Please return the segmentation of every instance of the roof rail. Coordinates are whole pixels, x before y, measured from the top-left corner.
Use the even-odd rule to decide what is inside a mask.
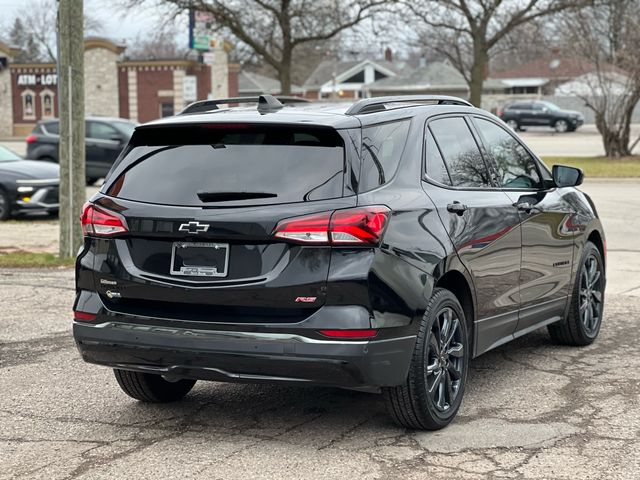
[[[363,99],[356,102],[345,112],[348,115],[352,115],[372,113],[386,110],[385,104],[396,103],[409,103],[432,102],[438,105],[456,105],[473,107],[472,104],[458,97],[437,95],[407,95],[403,96],[386,96]]]
[[[181,111],[178,115],[200,113],[219,109],[218,105],[230,104],[253,103],[258,103],[258,112],[263,113],[273,112],[282,108],[285,104],[302,103],[308,103],[308,100],[299,97],[281,96],[276,97],[268,94],[264,94],[256,97],[234,97],[222,99],[208,100],[204,100],[191,103]]]

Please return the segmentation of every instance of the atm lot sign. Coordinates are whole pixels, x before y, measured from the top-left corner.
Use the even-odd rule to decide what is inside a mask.
[[[57,85],[57,74],[19,74],[17,77],[17,86],[34,86],[39,85],[46,86]]]

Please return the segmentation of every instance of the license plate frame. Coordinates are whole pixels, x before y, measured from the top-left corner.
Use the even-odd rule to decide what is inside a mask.
[[[228,274],[229,252],[230,248],[228,243],[207,242],[181,242],[172,243],[170,270],[171,275],[181,276],[204,277],[226,277]],[[212,248],[216,250],[224,249],[224,263],[222,271],[219,266],[201,265],[175,265],[178,260],[176,253],[177,249],[185,249],[188,248]]]

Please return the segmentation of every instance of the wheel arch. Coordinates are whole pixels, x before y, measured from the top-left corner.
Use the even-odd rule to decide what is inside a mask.
[[[433,288],[443,288],[452,292],[456,297],[460,303],[464,312],[470,339],[469,345],[471,346],[471,359],[475,356],[475,308],[475,296],[473,292],[472,283],[465,273],[458,270],[449,270],[437,279]]]
[[[589,241],[596,245],[600,253],[602,258],[603,264],[606,269],[606,249],[605,242],[601,234],[598,230],[594,230],[587,236],[587,241]]]

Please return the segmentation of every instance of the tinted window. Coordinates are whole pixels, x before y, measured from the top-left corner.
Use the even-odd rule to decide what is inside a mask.
[[[112,126],[122,133],[127,139],[131,137],[137,124],[131,122],[119,121],[112,122]]]
[[[362,151],[363,163],[360,178],[360,191],[367,191],[386,183],[396,172],[407,138],[410,123],[409,120],[389,123],[363,128]]]
[[[100,139],[107,140],[112,140],[115,138],[120,136],[116,130],[108,124],[100,122],[88,122],[86,136],[90,138]]]
[[[106,191],[111,196],[145,202],[176,205],[195,206],[226,204],[267,204],[309,201],[340,197],[343,193],[344,150],[342,139],[334,129],[307,129],[220,125],[143,129],[135,132],[129,150],[114,172],[118,176]],[[227,199],[237,193],[256,194],[256,198]]]
[[[531,110],[531,108],[532,108],[530,103],[515,103],[508,107],[509,109],[522,110]]]
[[[534,159],[517,140],[501,127],[487,120],[476,118],[476,124],[497,167],[498,179],[504,188],[536,188],[540,186],[540,179]]]
[[[443,159],[441,154],[430,131],[427,128],[425,143],[426,173],[429,178],[437,182],[447,185],[451,185],[451,181]]]
[[[59,135],[59,122],[55,121],[57,122],[49,122],[42,124],[48,134]]]
[[[461,117],[453,117],[440,119],[430,122],[429,126],[445,162],[454,186],[479,188],[490,186],[489,173],[483,160],[479,149],[465,120]]]

